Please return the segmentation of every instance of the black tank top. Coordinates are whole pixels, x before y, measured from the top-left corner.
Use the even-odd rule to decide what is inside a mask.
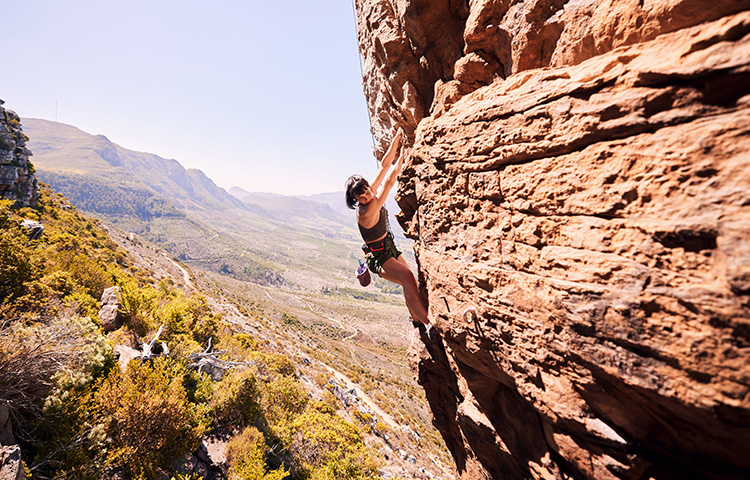
[[[358,221],[358,226],[362,237],[366,244],[377,241],[387,234],[388,230],[387,219],[387,209],[383,206],[380,210],[380,214],[378,222],[371,228],[364,228]]]

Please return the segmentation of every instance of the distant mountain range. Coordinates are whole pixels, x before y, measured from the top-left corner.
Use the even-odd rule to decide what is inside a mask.
[[[91,135],[69,125],[40,119],[24,118],[22,122],[23,130],[30,138],[29,146],[33,154],[32,160],[42,180],[46,182],[55,174],[70,178],[80,174],[90,179],[96,178],[106,184],[112,183],[138,189],[150,190],[155,194],[174,203],[176,207],[187,210],[196,209],[213,209],[246,208],[244,204],[215,184],[200,170],[186,169],[176,160],[165,159],[153,154],[132,151],[115,144],[103,135]]]
[[[29,144],[39,178],[78,203],[81,208],[90,212],[107,214],[132,213],[139,202],[154,203],[184,211],[242,209],[266,218],[276,220],[292,225],[320,229],[321,225],[329,227],[354,227],[354,212],[346,207],[343,192],[322,193],[308,196],[288,196],[271,193],[249,192],[234,186],[228,192],[218,186],[199,169],[185,169],[177,160],[165,159],[154,154],[132,151],[113,143],[105,135],[91,135],[73,126],[41,119],[25,118],[22,123],[24,131],[30,138]],[[120,207],[104,201],[109,194],[96,191],[113,189],[128,194],[130,201],[120,203]],[[390,198],[387,206],[390,212],[398,212],[398,206]],[[397,235],[401,234],[400,226],[391,218],[392,226]],[[79,198],[81,187],[89,194],[87,199]],[[143,207],[145,217],[152,216]]]
[[[280,219],[288,219],[292,216],[299,216],[306,219],[313,218],[324,218],[354,227],[356,217],[354,211],[345,205],[345,191],[338,192],[322,193],[304,196],[287,196],[271,193],[248,192],[238,187],[231,187],[229,193],[242,201],[251,208],[261,208],[270,216]],[[389,213],[391,227],[397,239],[406,241],[403,231],[393,215],[401,210],[391,195],[386,202],[386,207]]]
[[[69,198],[77,207],[129,232],[133,232],[161,246],[189,265],[265,284],[286,284],[315,288],[348,284],[361,252],[354,212],[345,206],[343,191],[296,197],[273,194],[248,192],[236,187],[228,192],[219,187],[200,170],[186,169],[177,161],[127,149],[115,144],[102,135],[92,135],[72,126],[46,120],[28,118],[22,120],[23,130],[30,139],[28,143],[38,178]],[[391,225],[401,242],[405,241],[396,220],[391,217]],[[394,202],[388,201],[391,214],[399,211]],[[402,248],[410,257],[412,249]]]

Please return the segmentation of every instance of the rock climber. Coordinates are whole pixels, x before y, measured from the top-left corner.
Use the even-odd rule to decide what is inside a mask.
[[[406,305],[414,322],[428,325],[427,310],[422,301],[415,278],[394,242],[393,234],[388,223],[388,213],[385,207],[386,199],[400,172],[406,155],[405,149],[400,149],[404,130],[399,129],[381,162],[376,176],[371,184],[360,175],[353,175],[346,181],[346,203],[349,208],[356,209],[358,226],[363,239],[368,268],[381,277],[402,286]],[[398,160],[393,164],[396,153],[400,150]]]

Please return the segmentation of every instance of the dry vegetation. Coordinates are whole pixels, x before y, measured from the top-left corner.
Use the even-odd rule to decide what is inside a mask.
[[[224,319],[240,327],[265,344],[268,349],[283,353],[293,361],[302,376],[303,383],[316,399],[329,402],[344,417],[358,424],[366,434],[366,441],[377,449],[388,472],[404,478],[451,478],[450,460],[441,437],[433,427],[422,388],[417,384],[407,362],[407,350],[414,330],[400,295],[383,296],[385,301],[366,301],[344,293],[317,293],[258,286],[201,271],[195,280],[216,298],[215,308],[222,313]],[[337,386],[343,390],[356,389],[359,400],[347,406],[332,393]],[[249,323],[248,317],[258,319]]]
[[[336,415],[329,405],[311,400],[300,383],[294,364],[285,356],[267,349],[258,341],[223,321],[200,292],[180,289],[164,274],[160,282],[148,271],[137,267],[131,256],[113,242],[100,224],[79,214],[61,197],[44,188],[39,208],[13,209],[6,201],[0,205],[0,311],[3,317],[0,326],[0,407],[9,412],[28,472],[35,478],[107,478],[115,475],[149,479],[177,474],[178,459],[196,450],[206,434],[231,439],[251,427],[255,428],[254,441],[233,441],[231,461],[213,474],[233,478],[378,478],[376,458],[363,442],[358,427]],[[171,354],[147,361],[131,360],[123,371],[114,361],[112,343],[124,342],[136,348],[161,326],[166,326],[160,339],[168,346]],[[190,368],[190,354],[203,350],[208,339],[240,368],[216,382]],[[98,300],[106,286],[119,285],[123,326],[105,337],[97,317]],[[46,225],[42,239],[30,241],[20,223],[25,217]],[[247,458],[262,459],[249,470],[242,466]]]

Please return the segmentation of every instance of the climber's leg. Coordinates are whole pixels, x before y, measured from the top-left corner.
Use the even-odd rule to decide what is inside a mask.
[[[418,290],[418,286],[413,274],[406,264],[401,255],[399,258],[390,258],[385,262],[380,271],[380,276],[385,279],[398,284],[402,286],[406,304],[414,320],[424,324],[429,324],[427,310],[424,305]]]

